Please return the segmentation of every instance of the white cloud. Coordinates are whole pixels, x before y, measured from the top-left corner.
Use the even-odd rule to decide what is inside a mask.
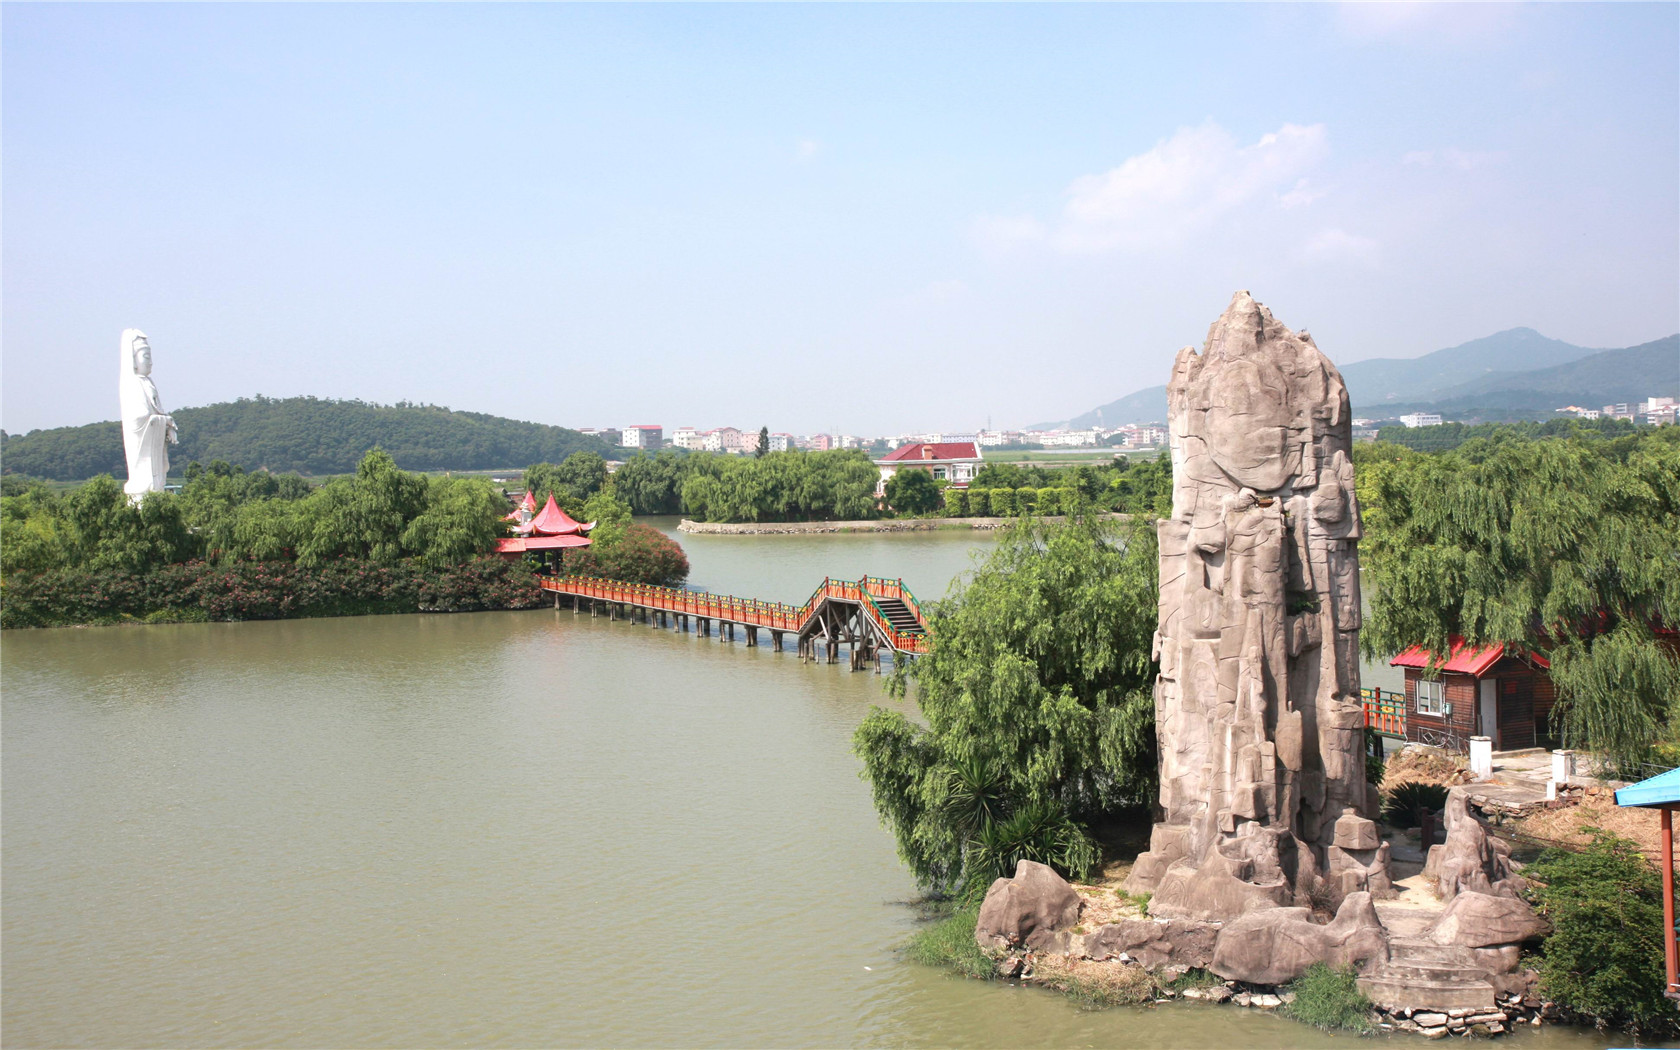
[[[1289,191],[1279,196],[1278,201],[1279,205],[1286,210],[1291,210],[1298,207],[1304,207],[1326,196],[1327,191],[1311,185],[1308,180],[1303,178],[1297,181],[1296,185]]]
[[[800,163],[807,163],[814,159],[822,148],[820,142],[813,138],[804,138],[797,142],[795,150],[795,160]]]
[[[1065,252],[1084,253],[1157,247],[1183,242],[1236,210],[1271,203],[1283,208],[1300,207],[1323,195],[1303,178],[1329,154],[1326,126],[1287,124],[1246,147],[1212,120],[1198,127],[1180,129],[1176,134],[1104,173],[1078,177],[1066,191],[1067,202],[1059,220],[1048,226],[1031,217],[985,217],[975,224],[981,244],[994,248],[1027,241],[1042,240]]]
[[[1309,259],[1325,262],[1351,262],[1369,266],[1377,265],[1380,246],[1376,240],[1353,234],[1338,228],[1328,228],[1319,232],[1304,245],[1303,252]]]

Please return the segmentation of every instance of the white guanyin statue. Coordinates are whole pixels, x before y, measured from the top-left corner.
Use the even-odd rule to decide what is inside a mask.
[[[144,333],[136,329],[125,329],[121,337],[121,361],[119,373],[120,417],[128,475],[124,490],[132,501],[139,502],[148,491],[164,491],[169,464],[167,445],[178,441],[176,423],[163,409],[151,375],[152,365],[151,349]]]

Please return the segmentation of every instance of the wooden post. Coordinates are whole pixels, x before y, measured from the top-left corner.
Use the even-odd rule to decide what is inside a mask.
[[[1667,993],[1672,999],[1680,990],[1680,957],[1677,953],[1675,922],[1673,836],[1671,807],[1665,805],[1661,811],[1662,879],[1664,922],[1664,939],[1667,985]]]

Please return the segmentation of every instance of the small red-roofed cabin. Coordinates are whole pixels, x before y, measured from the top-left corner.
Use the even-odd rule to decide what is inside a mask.
[[[948,482],[952,487],[965,488],[978,473],[984,461],[975,441],[960,442],[913,442],[902,445],[884,458],[876,461],[881,476],[876,489],[877,499],[884,496],[886,483],[899,469],[924,469],[930,472],[935,480]]]
[[[1556,744],[1549,717],[1556,697],[1546,659],[1536,653],[1509,650],[1501,644],[1470,648],[1455,636],[1448,658],[1433,677],[1428,670],[1436,661],[1432,653],[1416,645],[1397,655],[1390,664],[1405,669],[1406,733],[1408,740],[1467,749],[1470,736],[1490,736],[1495,750],[1506,751]]]

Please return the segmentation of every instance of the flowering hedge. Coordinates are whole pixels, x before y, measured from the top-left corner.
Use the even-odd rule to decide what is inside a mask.
[[[488,556],[441,569],[430,569],[416,561],[383,564],[345,557],[307,568],[291,562],[255,562],[216,566],[200,561],[169,565],[147,572],[64,569],[38,574],[11,573],[0,590],[0,627],[38,627],[145,620],[241,620],[426,611],[465,611],[533,608],[542,602],[541,588],[527,567]]]

